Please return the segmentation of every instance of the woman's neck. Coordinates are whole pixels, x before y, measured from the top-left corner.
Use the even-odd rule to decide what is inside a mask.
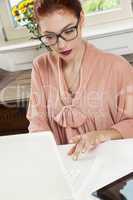
[[[71,61],[67,63],[62,64],[65,66],[63,66],[64,72],[66,71],[70,73],[71,71],[71,73],[76,72],[78,72],[80,67],[81,63],[85,48],[85,41],[83,40],[79,46],[75,56],[72,60],[73,61]]]
[[[68,90],[72,92],[70,93],[75,93],[75,92],[79,86],[80,80],[80,70],[82,66],[82,61],[85,49],[85,42],[83,42],[79,49],[81,50],[79,51],[78,51],[75,58],[71,64],[69,63],[70,64],[65,67],[63,67],[63,71],[65,80],[67,84]]]

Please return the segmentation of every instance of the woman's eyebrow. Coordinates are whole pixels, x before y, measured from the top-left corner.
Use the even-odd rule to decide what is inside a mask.
[[[72,23],[70,23],[64,27],[61,31],[61,32],[65,29],[72,25],[75,25]],[[46,31],[43,33],[54,33],[56,32]]]

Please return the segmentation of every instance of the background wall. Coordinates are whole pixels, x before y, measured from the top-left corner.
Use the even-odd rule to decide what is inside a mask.
[[[2,29],[2,25],[0,20],[0,47],[3,43],[3,38]]]
[[[2,67],[6,70],[8,70],[9,66],[9,60],[7,56],[7,55],[2,54],[4,55],[0,54],[0,69]],[[0,45],[1,47],[4,43],[4,38],[2,32],[2,24],[0,20]]]

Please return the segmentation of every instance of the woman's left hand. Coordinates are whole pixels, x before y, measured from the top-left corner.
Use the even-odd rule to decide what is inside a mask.
[[[80,135],[73,137],[70,143],[74,143],[75,145],[69,150],[68,155],[72,155],[74,160],[77,160],[80,154],[80,153],[84,153],[93,149],[98,145],[99,145],[99,144],[111,139],[109,134],[107,133],[111,133],[110,132],[106,130],[104,131],[92,131],[88,133],[81,135]]]

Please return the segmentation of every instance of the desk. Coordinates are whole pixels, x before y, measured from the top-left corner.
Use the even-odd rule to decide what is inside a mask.
[[[81,200],[90,200],[97,199],[93,197],[92,198],[91,193],[97,189],[102,187],[127,174],[130,172],[133,172],[133,139],[123,139],[125,140],[121,140],[109,141],[100,145],[97,149],[90,153],[90,158],[93,163],[94,163],[92,167],[90,172],[89,173],[89,168],[83,170],[86,170],[86,176],[88,175],[82,188],[82,194],[76,199]],[[59,150],[60,152],[65,165],[66,165],[66,168],[69,167],[68,164],[69,159],[66,155],[70,146],[71,145],[62,145],[64,146],[59,146]],[[79,167],[80,169],[80,163],[83,164],[83,159],[74,162],[79,162],[78,168]]]
[[[33,193],[33,190],[39,192],[39,196],[41,194],[46,195],[46,193],[40,193],[40,191],[44,191],[44,185],[45,175],[44,171],[46,168],[49,170],[47,174],[52,174],[54,167],[53,165],[48,166],[46,163],[47,158],[46,155],[51,155],[52,149],[51,152],[46,151],[46,132],[39,135],[34,133],[32,138],[32,134],[26,134],[11,136],[5,136],[0,138],[0,178],[0,198],[2,194],[3,188],[5,193],[14,191],[16,190],[19,195],[24,193],[23,191],[27,190]],[[74,192],[75,186],[81,185],[81,192],[77,198],[76,194],[76,200],[91,200],[95,199],[91,196],[91,192],[92,192],[99,188],[132,171],[133,171],[133,139],[125,139],[127,140],[110,141],[102,144],[93,151],[86,155],[83,155],[82,159],[78,161],[74,161],[69,157],[67,155],[68,150],[72,145],[62,145],[57,146],[65,167],[63,171],[65,177],[66,176],[66,172],[74,167],[76,167],[74,171],[75,173],[78,169],[84,177],[83,181],[76,178],[77,183],[72,189]],[[55,183],[58,184],[58,178]],[[24,198],[22,194],[20,199]],[[58,185],[60,190],[61,186],[62,185]],[[38,200],[42,200],[39,197]],[[54,160],[56,157],[55,153]],[[49,144],[47,140],[47,145]],[[44,197],[40,196],[44,199]],[[38,198],[34,198],[35,200]]]

